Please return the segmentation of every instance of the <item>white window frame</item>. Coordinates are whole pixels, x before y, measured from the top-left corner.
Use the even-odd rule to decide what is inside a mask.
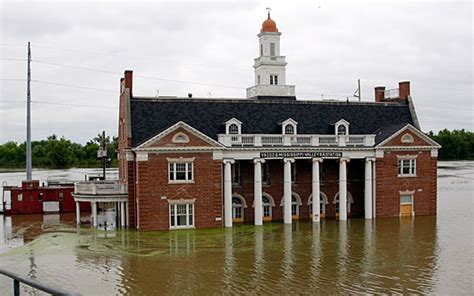
[[[325,216],[326,210],[326,206],[328,203],[326,194],[322,192],[320,192],[320,197],[319,201],[320,205],[320,214],[324,214]],[[307,205],[309,206],[309,210],[310,218],[313,213],[312,212],[312,206],[313,198],[312,193],[309,199]]]
[[[169,206],[169,228],[170,230],[177,229],[186,229],[195,228],[195,203],[193,202],[178,202],[174,203],[170,203]],[[182,205],[186,206],[186,225],[182,225],[178,226],[177,224],[178,220],[177,209],[178,211],[178,206],[184,206]],[[191,224],[190,221],[190,215],[192,215]],[[172,221],[174,222],[174,226],[172,225]],[[190,206],[192,207],[190,212]]]
[[[276,74],[271,74],[270,77],[270,85],[278,85],[278,75]]]
[[[349,134],[349,127],[350,123],[343,119],[342,119],[337,122],[336,121],[335,128],[335,135],[340,136],[348,136]],[[339,134],[339,128],[340,126],[344,126],[345,128],[345,134]]]
[[[297,135],[297,128],[298,122],[291,118],[289,118],[279,124],[283,125],[282,126],[282,134],[285,135],[291,135],[289,136]],[[289,125],[293,126],[293,133],[291,134],[287,134],[286,131],[286,127]]]
[[[172,139],[172,143],[176,143],[178,144],[185,143],[189,143],[189,137],[185,134],[181,132],[179,132],[175,134]]]
[[[274,42],[270,42],[270,55],[271,57],[275,57],[276,55],[276,43]]]
[[[416,163],[417,155],[406,155],[402,156],[397,156],[397,173],[398,177],[416,177],[417,175],[416,171],[417,167]],[[403,169],[408,168],[408,173],[405,173]]]
[[[233,118],[225,122],[226,129],[225,130],[226,134],[231,134],[230,131],[230,126],[233,124],[237,125],[238,129],[238,133],[239,135],[241,134],[241,130],[242,122],[235,118]],[[234,134],[235,136],[235,133]]]
[[[272,218],[272,209],[274,205],[272,200],[271,198],[267,196],[262,194],[262,217],[268,217]],[[269,211],[269,215],[265,216],[265,207],[268,207]],[[263,202],[263,200],[265,197],[268,201],[268,203]]]
[[[412,143],[414,142],[414,138],[411,134],[407,133],[405,133],[401,138],[401,143]]]
[[[351,193],[348,190],[347,193],[347,199],[346,204],[347,202],[346,209],[347,213],[351,213],[351,204],[354,203],[353,197]],[[338,213],[339,213],[339,209],[336,208],[339,206],[339,193],[338,191],[334,197],[333,203],[335,206],[335,212]]]
[[[194,183],[194,158],[187,159],[183,158],[175,159],[169,159],[168,157],[168,183],[172,184],[175,183]],[[183,180],[178,180],[176,179],[177,175],[177,165],[179,164],[185,164],[185,179]]]
[[[245,208],[247,208],[246,202],[245,200],[241,195],[237,194],[233,194],[232,199],[232,219],[242,219],[243,221],[245,214]],[[241,217],[239,218],[236,217],[237,208],[239,208],[241,211]],[[235,205],[233,201],[235,199],[236,199],[240,201],[240,205]]]
[[[412,216],[415,216],[415,205],[414,201],[415,195],[415,190],[411,191],[409,190],[405,190],[407,191],[399,191],[400,195],[400,206],[406,204],[410,204],[412,207]],[[402,196],[410,196],[411,198],[411,203],[403,202],[402,204]],[[401,211],[399,214],[401,218]]]

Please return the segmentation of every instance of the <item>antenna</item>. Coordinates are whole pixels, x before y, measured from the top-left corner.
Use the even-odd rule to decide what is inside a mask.
[[[359,98],[359,101],[361,101],[361,88],[360,79],[358,79],[358,87],[353,96]]]
[[[27,69],[27,106],[26,139],[26,177],[28,181],[32,181],[32,166],[31,143],[31,91],[30,87],[31,77],[31,49],[30,42],[28,42],[28,46]]]

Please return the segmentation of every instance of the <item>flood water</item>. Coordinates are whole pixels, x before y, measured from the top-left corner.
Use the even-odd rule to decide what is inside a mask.
[[[351,219],[346,222],[330,220],[315,224],[303,221],[287,226],[280,223],[269,223],[260,228],[249,225],[238,225],[231,229],[224,228],[157,232],[140,232],[132,230],[117,230],[113,232],[95,231],[85,225],[78,228],[74,225],[74,214],[56,215],[31,215],[8,217],[0,217],[0,267],[28,276],[49,284],[86,295],[147,294],[275,294],[391,293],[474,294],[474,229],[473,225],[474,203],[474,162],[440,162],[438,170],[438,215],[411,219],[382,219],[370,221]],[[7,295],[12,292],[12,281],[0,275],[0,292]],[[0,173],[0,181],[8,175]]]

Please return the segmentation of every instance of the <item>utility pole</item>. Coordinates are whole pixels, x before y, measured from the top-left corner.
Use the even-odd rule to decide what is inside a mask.
[[[31,49],[30,42],[28,42],[28,48],[27,71],[27,121],[26,125],[27,129],[26,133],[26,172],[27,176],[26,177],[28,181],[32,180],[32,166],[31,143],[31,91],[30,87],[31,77]]]
[[[106,180],[106,169],[107,153],[106,140],[105,135],[105,131],[103,131],[102,136],[102,150],[103,152],[102,157],[103,175],[103,180]]]

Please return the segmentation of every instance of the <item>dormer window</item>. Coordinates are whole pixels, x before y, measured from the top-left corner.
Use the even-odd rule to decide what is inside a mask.
[[[226,127],[226,134],[231,134],[235,135],[237,134],[241,134],[241,128],[242,122],[235,118],[232,118],[224,123]]]
[[[288,119],[280,123],[282,126],[282,134],[287,135],[293,135],[297,134],[297,122],[291,118],[288,118]]]
[[[342,119],[335,123],[335,134],[339,136],[349,135],[349,122],[343,119]]]
[[[340,135],[346,135],[347,133],[346,126],[342,125],[338,126],[337,134]]]
[[[238,128],[237,124],[232,124],[230,125],[229,126],[229,134],[239,134],[239,126]]]
[[[285,134],[288,135],[293,135],[295,134],[295,130],[293,125],[289,124],[285,126]]]

